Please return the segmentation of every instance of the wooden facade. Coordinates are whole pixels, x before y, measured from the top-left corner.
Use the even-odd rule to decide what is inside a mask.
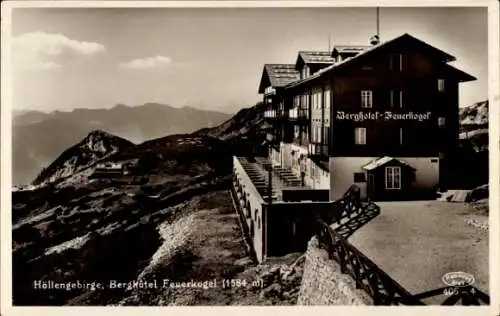
[[[459,131],[458,108],[459,83],[476,79],[448,64],[454,57],[409,35],[405,34],[390,41],[373,46],[355,46],[351,49],[347,46],[333,50],[330,61],[318,64],[308,64],[300,54],[295,66],[299,78],[279,88],[279,104],[271,104],[270,108],[278,109],[279,131],[273,135],[277,142],[291,143],[308,148],[309,157],[327,161],[333,157],[368,157],[379,158],[384,156],[403,157],[444,157],[458,146],[458,135]],[[308,71],[303,71],[303,67],[308,67]],[[344,47],[347,53],[343,55]]]

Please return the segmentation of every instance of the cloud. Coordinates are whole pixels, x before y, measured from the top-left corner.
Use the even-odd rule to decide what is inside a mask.
[[[79,41],[74,39],[71,39],[61,34],[56,34],[40,32],[33,32],[31,33],[25,33],[19,36],[13,38],[12,51],[14,67],[18,69],[52,69],[61,67],[59,61],[65,58],[73,59],[80,57],[88,57],[100,54],[105,53],[105,48],[102,44],[94,42]]]
[[[31,69],[37,69],[44,70],[61,68],[61,65],[54,62],[38,62],[40,63],[33,64],[31,65]]]
[[[172,59],[168,57],[162,56],[156,56],[152,57],[142,58],[137,59],[127,62],[119,64],[119,67],[123,68],[134,69],[147,69],[164,67],[172,65]]]

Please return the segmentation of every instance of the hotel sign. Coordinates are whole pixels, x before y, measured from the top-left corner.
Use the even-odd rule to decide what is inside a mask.
[[[410,111],[411,112],[403,113],[388,111],[375,111],[365,112],[361,111],[356,113],[340,111],[336,111],[336,120],[346,120],[358,122],[369,121],[397,121],[401,120],[412,121],[418,121],[422,122],[430,119],[431,115],[430,111],[423,113],[418,113]]]

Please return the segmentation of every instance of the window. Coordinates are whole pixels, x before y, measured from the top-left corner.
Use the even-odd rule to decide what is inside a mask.
[[[389,58],[389,69],[391,70],[402,71],[403,65],[403,58],[402,54],[391,54]]]
[[[372,106],[373,94],[371,90],[362,90],[361,93],[361,106],[364,108],[371,108]]]
[[[312,107],[315,109],[321,109],[322,105],[322,101],[321,96],[322,98],[321,91],[317,91],[313,93]]]
[[[363,172],[356,172],[358,173],[354,173],[354,181],[355,183],[366,182],[365,173]]]
[[[390,104],[391,108],[403,108],[403,91],[401,90],[391,90],[390,93]]]
[[[310,73],[310,70],[308,66],[306,65],[304,65],[304,67],[302,69],[301,75],[301,79],[305,79],[305,78],[309,77]]]
[[[403,145],[403,128],[399,128],[399,144],[402,145]]]
[[[300,134],[300,127],[296,125],[294,127],[294,138],[298,139]]]
[[[323,127],[323,139],[322,143],[324,144],[328,144],[329,140],[329,127]]]
[[[366,128],[355,128],[355,144],[358,145],[365,145],[366,143]]]
[[[399,167],[386,167],[385,170],[385,179],[386,189],[401,189],[401,168]]]
[[[302,95],[302,103],[301,105],[303,109],[308,109],[309,107],[309,95],[307,93]]]
[[[295,97],[294,95],[294,107],[297,108],[300,106],[300,95],[296,95]]]
[[[443,79],[438,79],[438,91],[440,92],[444,92],[445,90],[445,80]]]
[[[323,105],[322,93],[320,89],[317,93],[317,99],[318,109],[320,109],[324,106]]]
[[[444,127],[446,123],[445,117],[438,117],[438,126],[440,127]]]
[[[331,105],[331,97],[329,88],[328,87],[326,88],[325,89],[323,93],[324,95],[324,106],[326,110],[329,110]]]
[[[320,127],[318,126],[314,126],[314,141],[317,143],[321,142],[320,141],[321,135],[320,131]]]

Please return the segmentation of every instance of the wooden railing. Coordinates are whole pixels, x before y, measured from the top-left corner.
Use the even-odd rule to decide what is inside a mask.
[[[342,229],[334,229],[323,219],[319,219],[316,236],[318,240],[320,248],[326,250],[330,259],[335,260],[340,266],[342,273],[350,275],[355,280],[356,288],[363,290],[371,296],[375,305],[427,305],[421,300],[433,297],[442,296],[446,297],[440,305],[473,305],[490,304],[489,296],[472,285],[464,287],[444,287],[417,294],[411,294],[372,261],[347,241]],[[380,213],[379,207],[372,203],[363,204],[359,197],[359,188],[352,186],[337,203],[338,207],[342,207],[342,211],[328,222],[339,224],[347,219],[345,223],[337,228],[348,225],[350,221],[355,221],[357,217],[362,217],[371,212]]]

